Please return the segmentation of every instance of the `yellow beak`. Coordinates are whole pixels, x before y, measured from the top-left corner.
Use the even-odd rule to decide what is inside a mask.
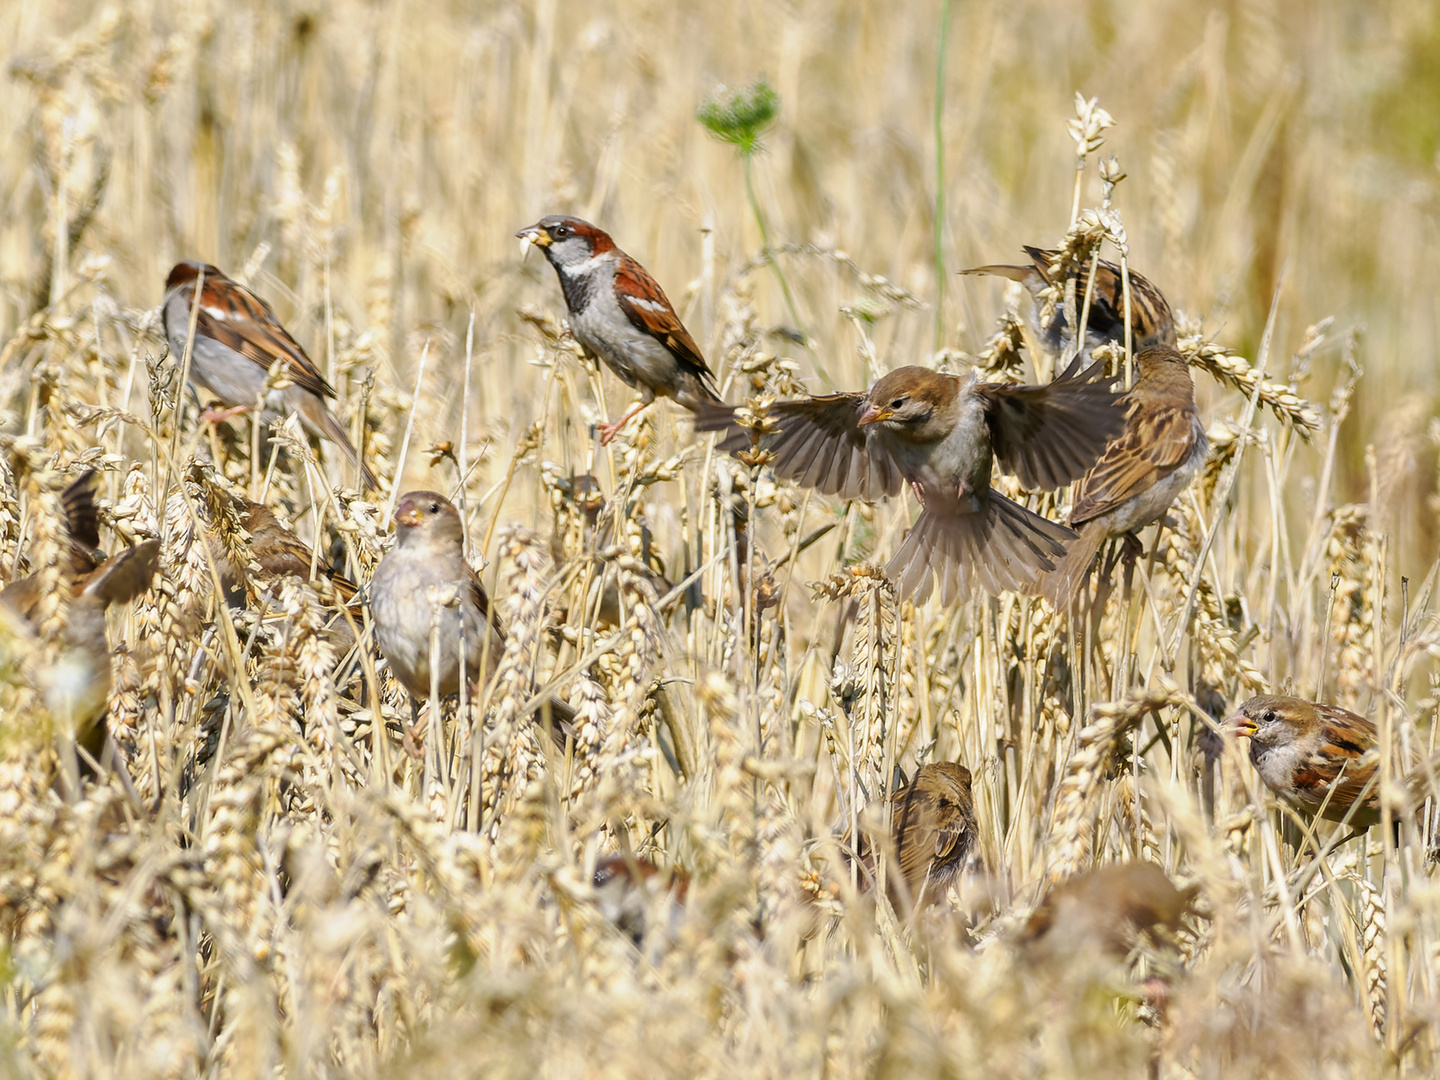
[[[892,409],[873,404],[869,404],[857,422],[857,426],[864,426],[868,424],[888,420],[894,415]]]

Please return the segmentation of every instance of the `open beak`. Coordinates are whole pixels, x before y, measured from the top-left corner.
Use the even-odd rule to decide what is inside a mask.
[[[877,404],[870,403],[857,421],[857,426],[861,426],[890,419],[893,415],[893,411]]]
[[[1250,737],[1254,735],[1257,729],[1256,723],[1249,717],[1241,713],[1225,719],[1224,726],[1228,728],[1238,737]]]
[[[552,243],[552,239],[546,231],[537,225],[532,225],[514,234],[522,241],[522,260],[527,256],[531,246],[546,247]]]

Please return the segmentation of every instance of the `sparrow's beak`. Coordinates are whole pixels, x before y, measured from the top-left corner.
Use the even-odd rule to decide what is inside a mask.
[[[890,419],[893,415],[893,411],[876,403],[870,403],[857,421],[857,425],[861,426]]]
[[[1224,726],[1229,728],[1237,737],[1250,737],[1254,735],[1257,729],[1257,724],[1247,715],[1240,713],[1226,719]]]
[[[395,510],[393,518],[398,527],[414,527],[420,523],[420,516],[417,511],[415,504],[409,500],[404,500]]]
[[[552,243],[552,239],[546,231],[535,224],[516,233],[516,237],[536,246],[545,247]]]

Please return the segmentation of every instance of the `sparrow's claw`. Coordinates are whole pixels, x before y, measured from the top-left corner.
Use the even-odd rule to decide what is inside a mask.
[[[608,445],[614,439],[630,420],[645,408],[645,403],[637,402],[620,417],[613,422],[597,424],[596,429],[600,435],[602,446]]]
[[[249,406],[217,407],[213,406],[205,409],[201,416],[202,423],[218,424],[245,414],[249,411]]]

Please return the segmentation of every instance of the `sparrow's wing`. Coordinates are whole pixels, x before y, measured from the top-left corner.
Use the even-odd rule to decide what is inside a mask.
[[[303,349],[288,333],[265,301],[241,285],[222,274],[205,277],[202,301],[196,319],[196,334],[210,337],[268,370],[278,359],[288,361],[289,377],[295,384],[320,397],[335,398],[335,391],[322,376]]]
[[[1102,364],[1077,372],[1078,360],[1063,375],[1046,385],[980,384],[975,389],[985,403],[994,454],[1002,470],[1017,475],[1026,488],[1044,490],[1057,488],[1082,477],[1101,455],[1110,439],[1119,434],[1124,427],[1124,412],[1119,395],[1112,391]]]
[[[1172,311],[1163,294],[1146,277],[1133,270],[1129,270],[1130,292],[1135,314],[1132,330],[1132,344],[1135,349],[1154,344],[1175,342]],[[1099,260],[1087,323],[1088,334],[1124,344],[1124,281],[1120,266],[1107,260]],[[1051,260],[1057,253],[1026,245],[1025,250],[1032,259],[1038,276],[1044,284],[1052,280]],[[1081,304],[1089,280],[1090,266],[1088,261],[1075,268],[1077,306]]]
[[[472,602],[488,623],[498,638],[497,642],[492,643],[492,647],[502,643],[506,637],[506,632],[500,616],[491,603],[487,593],[474,569],[466,565],[468,590]],[[494,659],[498,661],[498,652]]]
[[[983,275],[1000,276],[1024,285],[1032,296],[1036,296],[1050,285],[1045,275],[1044,269],[1034,266],[994,264],[970,268],[960,272],[966,275]]]
[[[1070,522],[1075,527],[1104,514],[1151,487],[1183,464],[1190,456],[1202,435],[1193,405],[1167,407],[1144,413],[1136,406],[1132,406],[1125,431],[1111,443],[1097,464],[1076,486]]]
[[[896,840],[896,857],[905,880],[914,888],[924,881],[933,864],[946,862],[964,851],[970,844],[970,822],[959,807],[949,800],[938,798],[934,791],[923,789],[917,782],[895,794],[894,825]]]
[[[857,422],[867,406],[864,393],[848,393],[777,402],[769,409],[779,431],[763,445],[774,454],[771,464],[776,474],[826,494],[839,494],[842,498],[875,501],[897,493],[905,480],[899,466],[879,437],[869,435]],[[720,443],[720,448],[729,451],[749,448],[748,432],[736,429]]]
[[[1325,789],[1339,777],[1330,798],[1328,816],[1332,813],[1341,813],[1369,787],[1363,804],[1368,806],[1378,804],[1378,785],[1369,783],[1378,767],[1378,756],[1371,752],[1376,747],[1378,735],[1374,725],[1367,719],[1340,707],[1318,703],[1313,706],[1323,723],[1321,745],[1314,760],[1302,759],[1295,765],[1294,780],[1297,787],[1317,792],[1317,802],[1325,797]]]
[[[98,510],[95,499],[98,471],[88,470],[71,484],[61,493],[61,503],[64,512],[69,543],[70,570],[74,577],[81,578],[93,571],[106,557],[100,549]]]
[[[699,348],[678,317],[659,284],[637,261],[625,255],[618,263],[615,278],[615,293],[621,307],[633,325],[655,337],[669,349],[683,367],[687,367],[713,386],[713,374],[707,365]]]
[[[105,560],[84,582],[81,591],[82,596],[98,600],[102,606],[127,602],[149,588],[158,568],[160,544],[159,540],[150,540],[118,553]]]

